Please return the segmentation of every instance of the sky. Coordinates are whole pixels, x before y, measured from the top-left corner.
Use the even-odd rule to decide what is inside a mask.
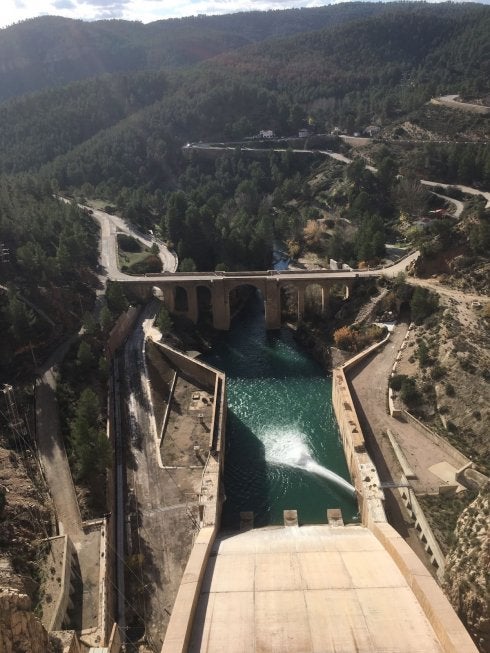
[[[110,19],[120,19],[140,21],[146,23],[161,19],[203,14],[220,14],[253,10],[283,9],[294,7],[310,7],[331,4],[326,0],[0,0],[0,27],[4,27],[25,19],[47,14],[87,20]],[[483,0],[487,5],[490,0]]]

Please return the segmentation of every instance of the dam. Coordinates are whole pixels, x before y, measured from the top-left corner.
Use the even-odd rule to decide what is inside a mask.
[[[216,520],[202,520],[173,606],[161,653],[372,653],[476,653],[476,647],[430,572],[385,518],[383,494],[375,467],[367,453],[362,432],[351,398],[347,372],[364,354],[333,371],[331,385],[322,372],[289,341],[288,334],[266,335],[262,315],[251,312],[239,327],[243,331],[235,342],[233,329],[206,359],[206,363],[225,371],[228,400],[227,444],[218,453],[226,456],[225,473],[217,480],[222,490],[207,494],[207,500],[224,501],[223,510],[215,510]]]

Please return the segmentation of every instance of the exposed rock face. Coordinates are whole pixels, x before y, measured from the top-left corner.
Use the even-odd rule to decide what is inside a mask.
[[[473,637],[482,653],[490,653],[490,590],[489,586],[490,554],[490,482],[460,516],[455,530],[456,542],[447,558],[446,581],[446,591],[451,601]]]
[[[0,593],[0,652],[5,653],[50,653],[51,650],[47,633],[39,620],[31,611],[31,601],[27,594],[13,588],[1,588]]]

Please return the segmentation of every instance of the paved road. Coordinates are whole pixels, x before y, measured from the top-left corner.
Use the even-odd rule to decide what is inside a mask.
[[[461,201],[439,193],[433,191],[429,191],[438,197],[453,205],[455,208],[454,213],[452,213],[452,217],[459,218],[464,210],[464,203]]]
[[[430,100],[431,103],[437,105],[443,105],[453,109],[457,109],[473,113],[486,114],[490,114],[490,107],[477,104],[458,101],[459,95],[457,94],[442,96]]]
[[[106,277],[113,280],[117,278],[119,273],[118,264],[116,233],[122,232],[132,236],[149,248],[154,244],[158,245],[160,258],[162,262],[163,271],[173,273],[177,270],[178,264],[178,259],[175,253],[171,251],[159,239],[152,239],[133,228],[127,225],[123,219],[117,216],[82,204],[78,204],[79,208],[88,211],[92,211],[93,218],[99,223],[101,231],[101,236],[99,248],[99,259],[104,272],[100,278],[104,282]],[[57,198],[66,203],[71,203],[72,200],[59,196]]]
[[[342,280],[349,280],[357,278],[385,276],[392,278],[407,269],[412,262],[418,258],[419,252],[415,251],[395,264],[380,269],[346,270],[314,270],[308,271],[298,270],[243,272],[211,272],[177,273],[170,276],[165,274],[135,275],[129,275],[114,269],[114,264],[111,264],[109,277],[117,281],[136,282],[150,285],[154,285],[167,281],[174,283],[179,282],[183,283],[197,280],[211,282],[226,278],[246,281],[252,279],[261,280],[273,278],[293,282],[299,279],[304,280],[316,281],[327,278]]]
[[[127,225],[125,221],[119,217],[105,212],[99,209],[92,209],[79,205],[83,208],[93,210],[93,217],[98,221],[101,228],[101,259],[102,265],[106,267],[111,280],[117,268],[117,255],[116,240],[115,236],[117,232],[122,232],[132,236],[149,248],[154,244],[158,244],[160,260],[162,261],[163,271],[173,273],[176,271],[178,264],[178,259],[175,253],[170,251],[162,242],[156,239],[152,239],[133,228]]]
[[[478,196],[478,195],[483,196],[486,200],[486,208],[490,208],[490,193],[482,190],[473,188],[465,185],[453,184],[449,184],[437,182],[426,180],[421,180],[421,183],[427,186],[432,187],[439,186],[445,188],[455,188],[467,194]]]
[[[450,187],[458,189],[465,193],[475,195],[481,195],[487,200],[486,207],[490,208],[490,193],[464,185],[447,184],[428,180],[420,180],[421,183],[428,186],[440,186],[446,188]],[[300,149],[270,148],[276,152],[282,152],[291,151],[295,153],[322,154],[343,163],[348,164],[354,160],[341,154],[328,150],[310,150]],[[231,150],[235,150],[235,147],[227,146],[224,143],[223,146],[213,146],[204,143],[200,144],[188,144],[183,149],[220,150],[224,149]],[[241,150],[250,151],[264,152],[263,148],[242,147]],[[378,172],[374,166],[366,165],[367,169],[373,172]],[[451,198],[447,198],[451,201]]]
[[[36,382],[35,394],[36,416],[36,433],[39,457],[55,508],[60,533],[68,535],[76,551],[79,567],[74,573],[77,598],[74,602],[74,609],[70,613],[73,627],[81,631],[86,631],[84,637],[88,642],[95,643],[100,635],[99,577],[100,565],[100,528],[95,527],[84,529],[71,473],[61,432],[58,407],[56,396],[56,367],[63,359],[77,335],[65,340],[51,356],[40,371],[40,375]]]

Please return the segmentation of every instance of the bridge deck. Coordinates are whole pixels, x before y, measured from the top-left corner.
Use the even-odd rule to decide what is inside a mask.
[[[214,545],[202,587],[191,637],[190,652],[226,653],[308,653],[312,652],[361,653],[440,653],[444,650],[415,596],[393,560],[372,532],[361,526],[336,527],[322,526],[259,529],[218,538]]]

